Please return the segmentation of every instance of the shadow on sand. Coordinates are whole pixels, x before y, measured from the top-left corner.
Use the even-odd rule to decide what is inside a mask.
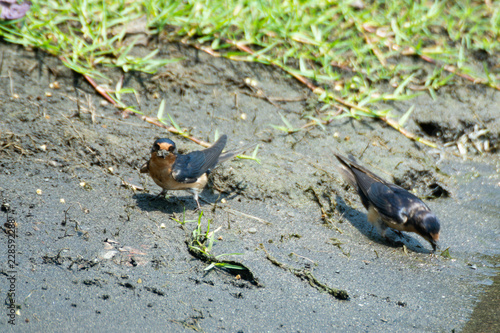
[[[181,213],[189,211],[195,211],[197,207],[196,203],[191,194],[186,191],[181,190],[177,191],[169,191],[166,197],[150,193],[136,193],[132,196],[136,201],[137,205],[141,210],[149,212],[158,211],[162,212],[166,214]],[[202,209],[211,207],[222,199],[231,200],[238,196],[238,193],[234,192],[214,193],[210,188],[205,188],[198,198]]]

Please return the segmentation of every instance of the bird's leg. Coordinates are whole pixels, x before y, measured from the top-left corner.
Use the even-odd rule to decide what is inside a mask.
[[[368,214],[367,216],[368,222],[370,222],[377,230],[382,237],[386,238],[387,226],[382,220],[379,214],[373,207],[374,206],[370,206],[368,210]]]
[[[154,198],[156,200],[161,198],[165,199],[166,194],[167,196],[167,191],[168,190],[164,189]]]
[[[196,202],[197,205],[197,209],[195,210],[196,212],[201,211],[201,206],[200,204],[197,196],[194,197],[196,198],[194,198]]]
[[[165,197],[167,194],[167,190],[163,189],[162,191],[153,198],[151,199],[153,200],[157,200],[162,198],[165,199]]]
[[[387,227],[385,223],[380,219],[378,219],[376,224],[374,225],[379,233],[380,233],[380,235],[386,239],[387,239]]]
[[[398,241],[395,241],[388,237],[387,234],[388,227],[377,212],[372,208],[370,208],[368,214],[368,221],[376,228],[379,233],[384,239],[386,242],[393,246],[399,246],[403,245],[403,243]]]
[[[199,198],[198,189],[194,188],[190,188],[188,191],[193,194],[193,197],[196,202],[197,206],[196,212],[201,210],[201,206],[199,202]]]

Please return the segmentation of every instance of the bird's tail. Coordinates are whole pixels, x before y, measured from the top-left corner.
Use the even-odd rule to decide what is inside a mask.
[[[357,188],[357,184],[355,176],[351,169],[351,163],[353,162],[344,157],[336,153],[334,153],[335,156],[339,161],[341,165],[342,166],[338,166],[337,168],[343,179],[353,188]]]
[[[234,158],[234,157],[243,153],[246,151],[251,149],[255,147],[256,145],[254,142],[253,144],[249,144],[245,146],[228,151],[221,154],[218,159],[218,163],[221,163],[230,159]]]
[[[375,181],[377,181],[387,185],[388,183],[386,180],[378,176],[367,169],[358,164],[353,156],[349,154],[348,159],[334,152],[334,154],[341,164],[342,166],[338,168],[344,179],[346,181],[352,186],[356,188],[357,184],[356,175],[365,174],[367,175]]]

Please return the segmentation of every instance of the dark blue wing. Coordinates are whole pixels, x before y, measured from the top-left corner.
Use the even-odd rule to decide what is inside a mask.
[[[355,168],[350,168],[350,172],[353,174],[356,184],[358,193],[361,199],[362,203],[366,209],[369,209],[369,204],[371,200],[369,198],[369,189],[375,184],[382,184],[375,179],[364,172],[359,170]]]
[[[389,218],[398,223],[405,223],[409,217],[409,211],[416,204],[423,204],[420,199],[398,186],[391,184],[387,185],[377,182],[371,185],[367,192],[368,198],[380,214],[381,216]]]
[[[227,140],[227,136],[223,134],[213,146],[201,151],[196,151],[183,155],[178,155],[175,162],[172,167],[172,176],[176,181],[184,183],[191,183],[196,182],[197,179],[205,173],[211,170],[217,164],[219,156],[225,146]]]

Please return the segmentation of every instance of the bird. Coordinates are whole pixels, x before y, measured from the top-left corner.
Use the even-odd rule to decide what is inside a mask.
[[[433,251],[438,247],[438,243],[440,232],[440,224],[436,216],[423,201],[406,190],[381,178],[353,161],[353,158],[348,159],[334,152],[334,154],[340,163],[339,171],[346,182],[357,191],[363,205],[368,211],[367,218],[370,223],[375,226],[378,231],[388,242],[392,241],[386,237],[387,228],[391,228],[399,231],[414,232],[420,235],[431,244]]]
[[[212,146],[206,149],[185,154],[179,154],[177,150],[176,145],[173,141],[167,138],[161,138],[156,140],[151,149],[151,157],[140,169],[140,173],[148,173],[157,185],[161,187],[162,191],[158,196],[164,196],[170,190],[187,190],[192,194],[197,206],[197,210],[201,209],[199,201],[199,194],[204,188],[208,181],[208,175],[217,164],[230,159],[250,148],[251,146],[222,153],[227,141],[227,135],[222,135]]]

